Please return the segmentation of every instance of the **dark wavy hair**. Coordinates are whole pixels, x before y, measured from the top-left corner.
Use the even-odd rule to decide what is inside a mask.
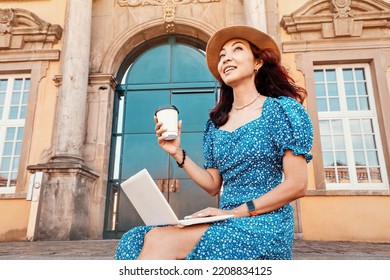
[[[306,89],[296,85],[294,80],[288,74],[286,69],[279,63],[276,53],[269,49],[261,50],[256,46],[251,43],[249,43],[255,58],[256,59],[260,58],[263,62],[262,66],[258,71],[255,78],[255,85],[258,92],[265,96],[275,98],[281,96],[285,96],[293,98],[300,102],[302,104],[307,95]],[[228,114],[232,108],[233,98],[233,89],[222,81],[221,80],[220,94],[220,98],[218,103],[214,109],[209,114],[212,122],[218,127],[224,125],[228,119]]]

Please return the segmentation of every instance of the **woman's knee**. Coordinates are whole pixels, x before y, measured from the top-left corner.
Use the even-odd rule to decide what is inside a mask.
[[[156,227],[152,229],[145,235],[144,242],[147,245],[151,245],[151,246],[155,245],[159,245],[160,246],[167,242],[167,238],[168,239],[172,237],[172,235],[167,234],[168,232],[167,228],[163,227]]]

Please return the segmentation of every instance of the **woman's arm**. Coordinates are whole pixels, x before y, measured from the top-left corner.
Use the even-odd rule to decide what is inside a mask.
[[[211,168],[206,169],[202,168],[192,161],[189,155],[186,155],[184,162],[182,166],[183,168],[193,181],[206,191],[212,196],[217,195],[220,191],[222,184],[222,179],[217,169]],[[155,117],[156,125],[155,129],[158,139],[158,143],[160,147],[173,157],[178,163],[182,163],[184,154],[183,150],[180,146],[181,134],[182,121],[179,121],[178,126],[178,137],[174,140],[167,141],[163,139],[162,134],[165,130],[161,126],[162,124],[158,122]]]
[[[184,163],[183,168],[193,181],[206,191],[213,196],[217,195],[220,191],[222,183],[222,179],[219,173],[219,169],[212,168],[204,169],[200,167],[194,162],[191,159],[187,154]],[[181,163],[183,162],[183,150],[180,148],[176,154],[171,156],[178,162]]]
[[[284,155],[283,159],[284,173],[285,177],[283,182],[262,196],[253,200],[256,211],[258,215],[270,212],[279,208],[305,195],[307,186],[307,163],[304,156],[296,156],[289,150],[287,150]],[[195,213],[191,216],[195,217],[214,216],[232,214],[236,217],[242,217],[249,216],[249,212],[246,203],[243,204],[231,210],[224,210],[212,207],[206,208]]]
[[[295,157],[291,150],[287,150],[284,155],[283,159],[284,175],[284,181],[273,189],[267,193],[258,198],[253,200],[256,211],[259,215],[265,213],[275,210],[305,195],[308,181],[307,164],[305,157],[300,155]],[[249,214],[246,204],[243,204],[233,210],[234,214],[237,216],[248,216]]]

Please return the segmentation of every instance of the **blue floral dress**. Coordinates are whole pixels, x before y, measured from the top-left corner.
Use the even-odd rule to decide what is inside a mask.
[[[218,168],[223,179],[223,186],[219,207],[227,210],[235,208],[249,200],[254,199],[268,192],[282,182],[283,176],[282,158],[286,150],[290,150],[296,155],[303,155],[308,163],[312,157],[309,153],[312,147],[313,133],[312,123],[304,107],[294,99],[288,97],[266,98],[263,107],[262,114],[259,118],[247,123],[231,132],[219,129],[209,120],[205,127],[203,149],[205,161],[205,168]],[[291,259],[294,234],[294,218],[292,206],[288,204],[272,212],[253,217],[234,218],[211,224],[186,259],[209,260],[216,260],[225,259],[229,260],[268,259]],[[118,245],[115,259],[136,259],[140,253],[145,235],[153,226],[140,226],[132,229],[123,235]]]

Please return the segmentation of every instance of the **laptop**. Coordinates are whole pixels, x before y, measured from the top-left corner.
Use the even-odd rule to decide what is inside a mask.
[[[179,220],[148,171],[143,169],[129,178],[121,184],[121,187],[139,214],[145,225],[177,225],[180,227],[204,223],[210,223],[225,220],[234,216],[232,215],[227,215],[197,218],[186,218]]]

